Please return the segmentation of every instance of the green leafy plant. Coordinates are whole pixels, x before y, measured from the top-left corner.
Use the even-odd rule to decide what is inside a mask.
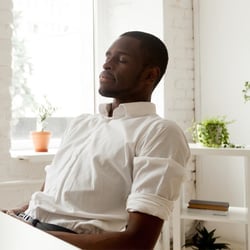
[[[242,91],[243,93],[243,95],[245,102],[250,101],[250,95],[248,94],[250,90],[250,81],[246,81],[244,84],[244,87]]]
[[[57,108],[55,107],[51,104],[46,96],[44,96],[44,102],[38,105],[37,106],[35,111],[37,114],[37,129],[41,131],[45,131],[47,127],[48,123],[47,119],[50,117],[56,112]]]
[[[194,122],[191,128],[191,131],[194,142],[199,143],[200,143],[205,146],[210,147],[222,147],[220,146],[229,147],[227,146],[232,147],[235,146],[229,142],[229,133],[227,127],[227,125],[233,122],[234,121],[226,121],[225,117],[215,117],[207,119],[206,119],[200,122]]]
[[[190,247],[195,250],[211,250],[226,249],[230,249],[228,243],[216,243],[216,240],[221,237],[215,237],[214,234],[216,230],[216,229],[211,230],[213,231],[208,232],[208,230],[204,227],[198,228],[200,227],[196,227],[196,231],[198,231],[189,239],[187,239],[185,245],[182,246],[185,247]]]

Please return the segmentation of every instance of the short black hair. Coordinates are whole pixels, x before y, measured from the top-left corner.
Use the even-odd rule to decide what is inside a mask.
[[[161,79],[165,72],[167,67],[169,57],[168,56],[168,51],[166,45],[157,37],[149,33],[144,32],[140,31],[130,31],[122,34],[120,37],[127,36],[134,38],[140,41],[141,43],[141,47],[144,53],[144,57],[145,61],[146,64],[152,66],[156,66],[160,68],[160,75],[155,84],[155,87]]]

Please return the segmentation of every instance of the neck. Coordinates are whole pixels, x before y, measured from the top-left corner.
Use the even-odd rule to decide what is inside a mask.
[[[108,116],[111,117],[112,117],[114,109],[118,107],[120,103],[121,102],[116,102],[115,100],[111,103],[110,104],[108,112]]]
[[[138,102],[151,102],[151,98],[146,98],[148,99],[140,99],[127,101],[123,101],[115,99],[114,99],[112,103],[110,103],[109,111],[108,112],[108,116],[111,117],[112,117],[114,109],[118,107],[119,105],[123,103]]]

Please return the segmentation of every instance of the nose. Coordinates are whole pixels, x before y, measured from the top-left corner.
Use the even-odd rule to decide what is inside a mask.
[[[103,69],[107,70],[111,70],[113,67],[113,62],[112,58],[106,58],[106,60],[103,65]]]
[[[111,68],[108,62],[105,62],[103,65],[103,69],[108,70],[112,69]]]

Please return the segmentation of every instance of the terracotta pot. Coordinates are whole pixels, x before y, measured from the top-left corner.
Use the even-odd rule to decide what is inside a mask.
[[[32,142],[33,140],[34,150],[37,152],[48,152],[48,147],[51,135],[51,132],[49,131],[32,131],[31,134]]]

